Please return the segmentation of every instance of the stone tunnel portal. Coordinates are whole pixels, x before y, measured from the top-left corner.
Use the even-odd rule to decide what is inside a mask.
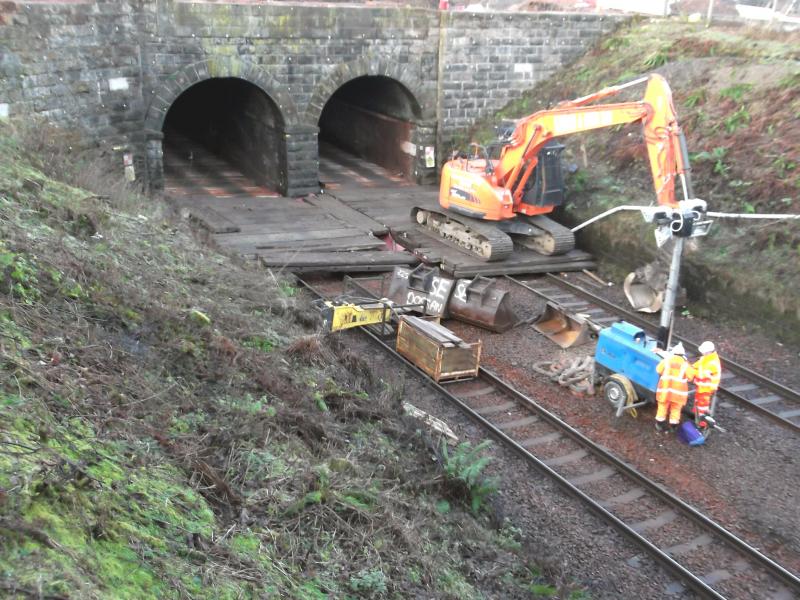
[[[272,99],[258,86],[239,78],[226,77],[206,79],[188,88],[175,100],[167,113],[163,126],[165,175],[167,179],[197,171],[207,177],[218,175],[225,180],[221,173],[213,173],[223,164],[238,171],[256,183],[282,194],[286,192],[287,176],[284,123],[281,111]]]
[[[363,76],[348,81],[333,94],[324,106],[318,122],[319,129],[320,155],[323,160],[329,157],[337,161],[336,155],[343,151],[381,166],[393,174],[412,182],[417,180],[415,131],[421,112],[420,105],[412,93],[398,81],[386,76]]]

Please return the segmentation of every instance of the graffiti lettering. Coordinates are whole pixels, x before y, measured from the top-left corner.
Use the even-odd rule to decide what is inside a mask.
[[[443,303],[436,300],[432,300],[424,294],[420,295],[412,291],[409,291],[406,298],[406,303],[411,304],[425,304],[427,299],[427,307],[426,314],[438,315],[443,311],[444,307]]]
[[[445,301],[452,285],[452,280],[445,279],[438,277],[434,277],[431,284],[431,288],[429,295],[435,298]]]
[[[466,293],[470,280],[462,279],[458,280],[454,294],[454,298],[462,302],[467,303],[467,298]]]

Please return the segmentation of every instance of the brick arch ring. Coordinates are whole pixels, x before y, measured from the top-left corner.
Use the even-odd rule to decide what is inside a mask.
[[[415,100],[419,106],[420,111],[419,120],[426,120],[435,119],[436,111],[435,90],[425,86],[420,79],[408,72],[408,65],[403,65],[389,58],[378,58],[366,56],[346,63],[339,64],[318,84],[313,92],[306,111],[304,123],[316,126],[325,105],[332,95],[343,85],[349,81],[364,76],[383,76],[394,80],[401,84]]]
[[[293,100],[282,88],[281,84],[263,68],[234,57],[212,57],[205,60],[187,65],[170,75],[158,86],[154,88],[145,118],[145,128],[152,131],[160,131],[170,107],[179,96],[194,84],[213,78],[237,78],[247,81],[262,90],[274,103],[279,111],[285,127],[297,125],[298,114]]]

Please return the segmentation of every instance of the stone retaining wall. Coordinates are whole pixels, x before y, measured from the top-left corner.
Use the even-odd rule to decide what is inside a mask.
[[[189,86],[212,77],[242,77],[265,92],[281,111],[286,147],[286,194],[300,194],[315,190],[318,184],[317,121],[326,102],[340,86],[359,76],[376,75],[392,78],[410,91],[420,108],[411,141],[417,146],[415,170],[418,180],[432,180],[436,171],[425,159],[424,147],[436,147],[441,161],[447,140],[482,116],[489,115],[593,46],[599,37],[615,28],[620,19],[590,15],[546,13],[486,13],[442,12],[421,8],[330,6],[306,4],[259,4],[162,0],[80,2],[63,0],[59,2],[0,2],[0,116],[37,115],[58,124],[81,127],[96,142],[134,154],[137,177],[154,189],[163,184],[161,157],[162,124],[171,105]]]

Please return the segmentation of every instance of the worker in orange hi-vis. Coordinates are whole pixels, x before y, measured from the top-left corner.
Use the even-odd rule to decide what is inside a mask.
[[[721,363],[713,343],[705,340],[698,348],[702,356],[692,365],[695,371],[694,382],[697,386],[695,395],[694,408],[696,419],[710,413],[712,400],[719,386],[721,378]]]
[[[693,367],[689,364],[685,357],[685,350],[682,344],[678,343],[655,368],[660,376],[656,393],[657,410],[656,419],[656,430],[661,433],[667,430],[666,420],[669,413],[669,430],[675,430],[680,423],[681,411],[688,401],[688,383],[695,375]]]

